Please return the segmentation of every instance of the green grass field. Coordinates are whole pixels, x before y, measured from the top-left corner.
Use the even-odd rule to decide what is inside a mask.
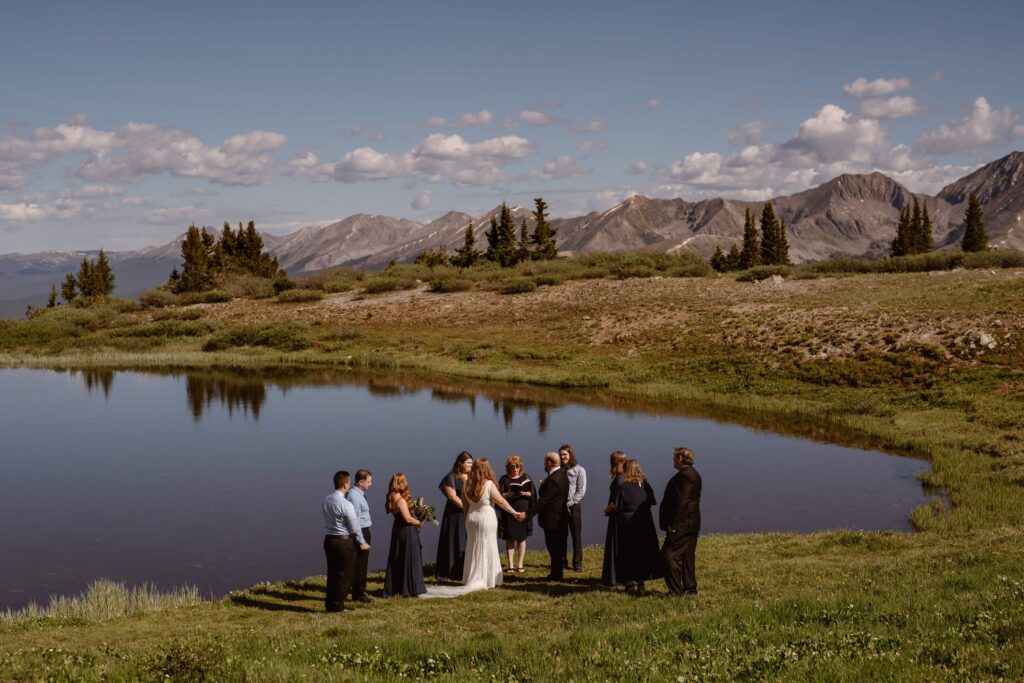
[[[915,534],[849,532],[708,536],[698,546],[698,599],[634,598],[597,586],[601,550],[588,549],[587,571],[571,582],[544,584],[543,557],[531,554],[528,574],[511,578],[507,587],[452,601],[381,600],[348,616],[321,613],[322,577],[254,588],[218,601],[195,602],[189,594],[134,599],[108,587],[54,611],[0,619],[0,680],[390,680],[398,677],[461,680],[1024,680],[1024,272],[979,270],[947,273],[874,274],[789,281],[778,287],[740,282],[735,278],[585,279],[514,295],[474,290],[432,295],[427,289],[355,296],[345,292],[302,303],[244,301],[168,310],[180,313],[57,310],[26,322],[0,324],[0,364],[48,367],[146,367],[353,368],[365,372],[400,370],[452,385],[498,380],[532,385],[577,387],[592,400],[663,406],[777,431],[913,455],[931,462],[923,482],[944,489],[947,499],[912,511]]]

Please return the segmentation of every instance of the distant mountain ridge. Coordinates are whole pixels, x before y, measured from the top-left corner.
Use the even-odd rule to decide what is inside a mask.
[[[778,215],[786,220],[791,260],[798,262],[848,256],[878,258],[887,255],[900,210],[916,198],[927,203],[933,220],[935,244],[940,248],[959,243],[968,194],[976,193],[984,210],[990,246],[1024,251],[1024,153],[1017,150],[944,187],[935,197],[914,193],[883,173],[844,174],[803,192],[771,199]],[[574,254],[598,251],[670,252],[687,249],[708,258],[719,245],[725,250],[741,241],[745,209],[760,213],[763,203],[720,198],[689,202],[680,198],[658,199],[636,195],[607,210],[576,217],[552,219],[560,252]],[[357,214],[325,226],[308,226],[286,236],[264,235],[265,243],[289,273],[297,275],[345,265],[380,269],[390,261],[412,262],[418,253],[445,245],[452,251],[463,243],[465,227],[472,219],[479,249],[487,245],[484,235],[498,207],[478,217],[454,210],[428,223],[377,215]],[[21,315],[26,305],[43,303],[51,285],[76,268],[86,252],[0,255],[0,315]],[[116,294],[128,297],[163,281],[180,260],[180,236],[165,244],[134,251],[108,254],[118,279]],[[512,208],[516,223],[525,218],[532,229],[531,208],[517,206]]]

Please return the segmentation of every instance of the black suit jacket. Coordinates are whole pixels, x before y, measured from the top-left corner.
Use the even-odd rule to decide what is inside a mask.
[[[699,533],[701,525],[701,519],[699,506],[702,484],[700,474],[691,466],[687,466],[681,470],[671,479],[666,488],[659,514],[659,520],[661,529],[667,532],[671,531],[676,533],[693,534]]]
[[[569,494],[569,483],[567,475],[562,467],[550,474],[541,484],[538,497],[530,509],[530,515],[537,515],[540,527],[546,530],[555,529],[568,523],[568,511],[566,506]]]

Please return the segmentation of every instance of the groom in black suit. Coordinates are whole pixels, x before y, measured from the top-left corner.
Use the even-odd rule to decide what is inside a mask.
[[[671,595],[697,595],[697,585],[695,575],[695,551],[701,526],[700,503],[702,484],[701,477],[693,466],[694,454],[690,448],[676,448],[673,455],[674,465],[678,472],[667,485],[660,509],[660,526],[667,534],[662,550],[666,585]]]
[[[558,453],[550,452],[545,455],[544,468],[548,475],[541,484],[538,497],[529,510],[530,515],[537,515],[539,524],[544,531],[546,547],[550,557],[550,573],[546,578],[550,580],[561,580],[563,576],[563,561],[566,551],[569,517],[567,505],[569,493],[569,483],[567,473],[562,469]]]

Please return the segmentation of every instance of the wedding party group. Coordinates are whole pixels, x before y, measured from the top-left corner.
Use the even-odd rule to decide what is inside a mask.
[[[446,500],[441,522],[434,576],[459,584],[425,586],[419,527],[434,520],[432,507],[412,497],[405,474],[395,473],[389,482],[384,510],[393,517],[383,593],[384,597],[448,598],[503,585],[504,573],[523,573],[527,538],[532,535],[534,518],[542,531],[551,566],[546,580],[561,581],[567,568],[582,571],[582,502],[587,490],[587,476],[570,444],[544,455],[545,478],[536,487],[520,457],[511,454],[505,462],[505,474],[498,480],[488,460],[462,451],[439,486]],[[694,467],[694,452],[681,446],[672,452],[675,474],[665,488],[659,510],[658,523],[667,536],[660,546],[652,509],[658,502],[638,462],[619,450],[610,454],[609,497],[603,513],[608,517],[601,582],[608,587],[623,586],[628,593],[645,595],[647,581],[664,578],[669,595],[696,595],[695,553],[700,527],[701,477]],[[366,589],[372,520],[365,494],[372,484],[372,472],[361,468],[351,475],[345,470],[334,474],[334,491],[324,499],[322,508],[326,529],[324,547],[327,563],[326,611],[332,612],[352,611],[345,601],[373,602]],[[498,540],[504,540],[507,566],[502,566]],[[568,554],[570,537],[572,544],[571,565]]]

